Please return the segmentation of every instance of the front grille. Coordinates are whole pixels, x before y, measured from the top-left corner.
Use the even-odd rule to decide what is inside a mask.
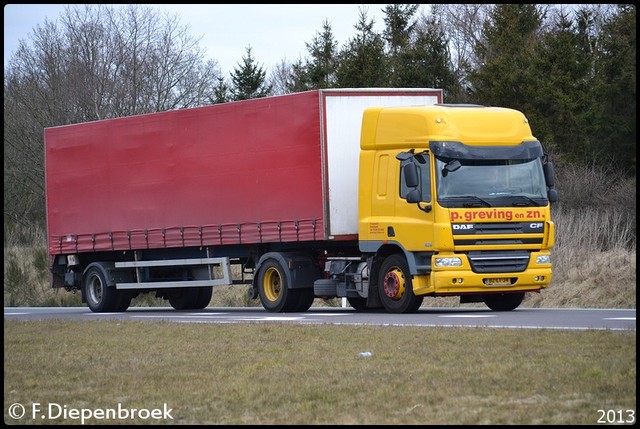
[[[468,256],[473,272],[478,273],[492,273],[515,272],[523,272],[528,265],[530,257],[530,253],[526,251],[506,251],[502,252],[469,252]]]

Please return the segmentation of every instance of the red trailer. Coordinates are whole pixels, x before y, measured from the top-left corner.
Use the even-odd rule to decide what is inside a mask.
[[[207,307],[213,285],[254,282],[253,274],[263,267],[263,275],[285,275],[287,290],[279,291],[278,278],[274,278],[273,296],[260,296],[268,311],[307,310],[315,297],[308,285],[318,278],[323,262],[335,255],[358,257],[358,159],[363,110],[369,107],[441,103],[441,89],[339,89],[321,90],[49,128],[45,130],[45,155],[48,239],[53,286],[82,291],[83,300],[94,311],[125,311],[136,294],[151,292],[168,299],[175,309],[194,309]],[[241,278],[232,278],[230,264],[239,264]]]

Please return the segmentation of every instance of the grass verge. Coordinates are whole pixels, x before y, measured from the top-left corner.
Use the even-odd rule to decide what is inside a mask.
[[[172,322],[78,322],[53,320],[45,323],[30,321],[4,321],[4,388],[5,424],[76,424],[81,422],[68,417],[44,418],[32,413],[34,402],[44,409],[51,403],[67,409],[100,409],[122,407],[128,409],[162,409],[165,403],[171,410],[171,420],[137,419],[88,419],[85,423],[160,424],[598,424],[599,410],[636,410],[636,331],[576,331],[445,328],[289,325],[285,323],[213,324],[179,324]],[[13,403],[25,405],[26,417],[14,421],[7,413]],[[371,357],[360,357],[360,352],[372,352]]]

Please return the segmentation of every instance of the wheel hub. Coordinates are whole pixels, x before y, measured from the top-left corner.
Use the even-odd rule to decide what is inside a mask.
[[[384,292],[386,296],[392,299],[398,299],[402,297],[404,293],[405,289],[405,282],[404,277],[401,270],[397,269],[388,271],[384,278]]]
[[[264,285],[264,290],[266,297],[269,301],[275,302],[279,297],[281,293],[281,280],[279,272],[273,268],[269,268],[265,274]]]

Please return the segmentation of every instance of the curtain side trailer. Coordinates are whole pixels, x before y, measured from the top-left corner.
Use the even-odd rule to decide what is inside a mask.
[[[322,276],[327,260],[340,257],[358,258],[358,166],[360,134],[364,109],[375,106],[429,105],[443,101],[441,89],[349,89],[345,90],[322,90],[48,128],[45,132],[45,158],[47,221],[52,286],[81,292],[83,301],[95,312],[126,311],[133,297],[150,292],[167,299],[175,309],[198,309],[208,306],[214,286],[237,283],[253,285],[250,291],[270,311],[305,311],[314,300],[313,282]],[[263,287],[256,286],[260,276]]]

